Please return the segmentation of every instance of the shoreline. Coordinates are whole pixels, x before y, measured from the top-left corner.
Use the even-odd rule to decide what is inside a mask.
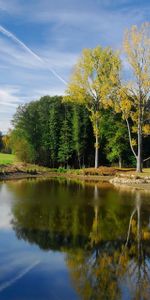
[[[46,179],[57,178],[61,178],[73,180],[78,180],[88,182],[96,182],[94,183],[102,182],[106,182],[111,184],[115,187],[124,188],[122,189],[129,188],[139,190],[145,190],[150,192],[150,178],[146,179],[145,179],[141,177],[136,178],[136,176],[123,176],[119,177],[116,175],[86,175],[67,173],[61,173],[49,171],[50,172],[46,171],[37,172],[37,174],[30,174],[29,172],[23,171],[19,170],[21,171],[8,172],[4,173],[6,172],[0,174],[0,182],[7,181],[35,178]]]
[[[53,178],[58,178],[75,179],[83,180],[88,181],[96,181],[94,182],[104,181],[109,182],[109,180],[113,178],[113,176],[109,176],[91,175],[81,175],[65,173],[50,172],[46,172],[34,174],[30,174],[26,172],[15,172],[17,173],[12,173],[1,175],[0,176],[0,181],[21,179],[36,178],[46,179]]]

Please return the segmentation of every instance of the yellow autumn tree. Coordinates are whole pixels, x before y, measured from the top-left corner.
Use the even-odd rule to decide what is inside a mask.
[[[119,76],[120,62],[118,55],[109,48],[103,48],[99,46],[93,49],[84,49],[81,56],[78,61],[74,68],[68,87],[66,91],[66,96],[64,97],[64,101],[71,101],[84,104],[90,113],[91,122],[92,122],[95,139],[95,168],[99,167],[98,166],[98,152],[99,146],[100,124],[101,110],[103,106],[108,106],[113,94],[115,90],[118,85]]]
[[[130,81],[123,83],[122,87],[118,91],[118,96],[115,100],[116,111],[122,111],[123,118],[125,119],[127,124],[131,149],[136,159],[137,163],[137,172],[142,172],[143,158],[142,152],[143,144],[143,137],[150,134],[150,23],[145,23],[139,28],[136,26],[132,26],[131,29],[126,31],[124,38],[123,49],[130,69],[129,73]],[[132,139],[132,133],[137,134],[137,139]],[[145,159],[146,162],[150,157]]]

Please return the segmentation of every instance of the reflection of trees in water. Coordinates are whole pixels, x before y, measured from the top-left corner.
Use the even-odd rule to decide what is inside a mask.
[[[95,201],[94,209],[95,213],[92,229],[90,236],[92,248],[86,255],[84,251],[79,250],[75,252],[71,250],[67,255],[66,260],[70,270],[73,281],[78,291],[83,299],[121,299],[121,288],[124,284],[131,295],[132,299],[149,299],[150,291],[150,260],[149,245],[150,233],[148,224],[142,227],[141,216],[141,196],[140,192],[136,192],[135,197],[135,207],[131,214],[129,221],[129,224],[126,242],[116,243],[112,241],[103,242],[103,236],[100,227],[99,220],[101,223],[100,213],[100,209]]]
[[[141,196],[140,192],[135,192],[135,207],[132,213],[130,218],[128,231],[127,235],[127,239],[122,252],[119,259],[118,273],[127,277],[131,288],[135,295],[135,299],[149,299],[150,287],[150,255],[149,251],[150,251],[149,247],[150,233],[148,223],[144,226],[142,226],[141,213],[141,209],[142,203]]]
[[[88,239],[88,232],[89,232],[93,217],[93,210],[91,206],[86,203],[85,199],[90,197],[91,189],[86,193],[84,187],[73,184],[70,190],[70,184],[66,184],[66,180],[65,183],[52,182],[51,184],[48,182],[38,184],[37,187],[35,182],[30,182],[30,184],[24,183],[16,188],[16,186],[11,186],[11,190],[13,190],[18,198],[13,208],[14,219],[13,220],[13,226],[18,237],[37,244],[44,249],[60,249],[63,247],[84,247]]]
[[[38,193],[41,191],[43,202],[37,196],[37,190],[35,186],[25,189],[19,190],[19,198],[21,197],[23,201],[17,201],[13,209],[14,216],[13,225],[18,237],[38,245],[43,249],[63,250],[66,254],[66,260],[71,276],[76,288],[83,299],[112,299],[116,300],[121,298],[122,285],[124,285],[128,291],[133,293],[132,299],[149,299],[148,294],[150,286],[149,283],[150,270],[149,272],[150,252],[149,244],[150,234],[148,224],[148,215],[145,211],[142,217],[142,203],[140,191],[135,193],[135,205],[132,211],[132,206],[125,206],[119,205],[119,201],[112,201],[113,194],[101,194],[103,191],[97,188],[96,184],[94,188],[94,197],[90,198],[92,188],[85,194],[86,189],[76,186],[69,187],[65,185],[57,186],[54,185],[49,191],[46,185],[42,191],[38,186]],[[75,201],[70,201],[76,196]],[[87,201],[90,201],[90,205],[87,205]],[[14,192],[18,193],[18,190]]]

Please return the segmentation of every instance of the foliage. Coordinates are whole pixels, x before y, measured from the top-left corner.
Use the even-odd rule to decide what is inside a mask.
[[[129,137],[131,149],[137,161],[137,172],[142,171],[142,157],[143,139],[144,135],[150,134],[150,129],[149,125],[150,119],[150,100],[149,96],[150,92],[150,23],[144,23],[138,30],[137,26],[132,26],[130,30],[127,30],[125,35],[124,42],[124,52],[126,56],[131,72],[131,80],[123,84],[118,91],[118,96],[114,99],[116,112],[121,111],[124,119],[126,120],[129,133]],[[132,141],[132,132],[137,133],[136,144],[134,138]]]
[[[85,175],[96,175],[109,176],[113,176],[117,173],[117,169],[110,167],[100,167],[96,169],[94,168],[87,168],[83,169],[81,174],[83,173]]]
[[[61,129],[60,132],[59,148],[58,151],[58,160],[61,164],[63,163],[66,167],[66,165],[68,166],[69,159],[71,158],[72,152],[72,134],[70,125],[71,121],[70,114],[68,114],[67,107],[65,107],[65,117],[62,123]]]
[[[121,167],[125,158],[126,161],[126,165],[128,164],[132,165],[131,162],[132,158],[132,154],[129,147],[128,133],[125,121],[122,120],[121,115],[122,114],[114,114],[113,110],[108,110],[102,115],[101,122],[101,134],[107,141],[105,148],[106,156],[107,154],[107,159],[111,162],[119,162],[119,166]],[[127,153],[129,154],[127,157]]]
[[[20,161],[25,162],[34,162],[35,160],[35,152],[33,147],[32,144],[30,144],[28,140],[25,136],[24,132],[22,130],[16,129],[11,134],[10,138],[10,142],[13,152]]]
[[[63,167],[59,167],[57,170],[58,173],[66,173],[67,170]]]
[[[90,113],[90,117],[93,127],[93,132],[96,140],[95,145],[95,167],[99,166],[98,165],[98,159],[99,137],[99,131],[101,111],[102,107],[105,106],[107,107],[111,101],[111,97],[115,89],[118,85],[118,74],[120,67],[120,61],[117,54],[113,52],[110,48],[103,48],[99,46],[93,49],[84,49],[80,58],[74,69],[70,82],[66,91],[66,96],[64,97],[64,101],[71,101],[77,103],[83,103],[86,107]]]
[[[25,139],[28,143],[28,145],[32,145],[34,157],[32,160],[39,164],[52,167],[59,167],[59,165],[67,166],[68,162],[75,167],[77,167],[81,164],[89,164],[92,158],[91,154],[87,155],[87,149],[91,149],[92,154],[92,142],[93,136],[91,124],[87,110],[81,105],[75,107],[71,104],[66,104],[62,103],[62,97],[56,96],[54,97],[46,96],[37,101],[31,102],[20,107],[18,109],[13,119],[14,130],[13,137],[17,139],[17,131],[18,133],[18,143],[20,138]],[[15,146],[15,143],[13,143],[13,150]],[[24,152],[23,146],[19,151],[23,150]],[[28,156],[30,158],[31,153]],[[30,153],[29,147],[25,147],[28,148]]]

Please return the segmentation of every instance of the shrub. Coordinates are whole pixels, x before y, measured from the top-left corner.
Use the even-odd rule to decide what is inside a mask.
[[[57,170],[58,173],[66,173],[67,171],[65,168],[61,167],[60,166]]]

